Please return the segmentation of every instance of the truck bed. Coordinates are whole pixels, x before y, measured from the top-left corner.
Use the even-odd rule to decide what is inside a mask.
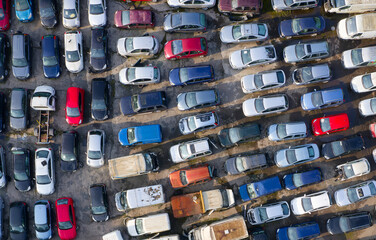
[[[217,240],[239,240],[248,237],[248,233],[247,228],[245,224],[245,222],[242,216],[238,216],[238,217],[227,219],[227,220],[212,224],[211,229],[211,234],[214,235],[214,239]]]
[[[171,197],[171,204],[173,212],[173,217],[178,218],[186,217],[198,214],[204,213],[205,211],[204,207],[202,203],[201,193],[199,192],[195,192],[197,193],[194,193]]]
[[[136,155],[126,156],[108,160],[109,164],[109,171],[110,175],[113,180],[125,178],[129,176],[129,175],[133,176],[135,171],[140,172],[144,171],[145,167],[145,161],[141,158],[143,158],[142,154],[139,154],[136,160],[134,160],[135,156]],[[133,161],[129,161],[128,158],[132,158]]]

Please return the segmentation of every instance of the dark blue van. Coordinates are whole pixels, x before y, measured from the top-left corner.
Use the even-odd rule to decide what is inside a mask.
[[[132,115],[138,113],[142,113],[158,111],[167,109],[167,105],[166,96],[165,92],[161,91],[156,91],[158,92],[152,92],[142,93],[137,95],[129,96],[122,97],[120,101],[120,109],[122,114],[125,115]]]
[[[170,71],[169,76],[169,80],[171,85],[179,86],[180,85],[194,84],[197,83],[206,82],[214,80],[214,71],[212,66],[211,65],[207,65],[205,66],[197,66],[189,67],[175,68]]]
[[[312,239],[320,235],[320,230],[319,226],[317,222],[311,221],[313,222],[309,222],[301,223],[287,227],[284,227],[277,229],[276,235],[276,239],[278,240],[282,240],[303,239]]]
[[[120,130],[118,134],[118,139],[121,145],[125,146],[129,146],[143,144],[158,143],[162,142],[162,135],[161,128],[159,124],[155,124],[157,125],[147,125],[125,128]]]
[[[60,76],[59,45],[59,40],[57,36],[53,35],[47,35],[42,37],[42,43],[41,41],[42,51],[42,59],[44,76],[47,78],[56,78]]]
[[[256,198],[273,193],[277,191],[282,190],[282,186],[278,176],[274,176],[274,177],[267,178],[260,181],[242,185],[239,188],[239,192],[242,200],[245,201],[249,201]]]

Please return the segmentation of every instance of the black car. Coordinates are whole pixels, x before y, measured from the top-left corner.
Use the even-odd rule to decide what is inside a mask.
[[[79,145],[78,139],[79,139],[78,133],[75,131],[71,130],[71,131],[64,132],[62,135],[62,141],[60,149],[60,167],[62,171],[68,172],[72,172],[76,171],[78,167]]]
[[[90,186],[89,192],[91,200],[91,211],[92,219],[96,222],[103,222],[108,220],[109,219],[107,198],[106,187],[104,184],[94,184]]]
[[[261,133],[259,124],[253,123],[247,123],[247,124],[235,126],[235,127],[223,129],[218,133],[218,137],[221,145],[224,147],[231,147],[243,142],[246,142],[258,139],[259,138]]]
[[[4,94],[0,92],[0,132],[1,132],[5,131],[6,127],[5,121],[6,105],[6,98]]]
[[[13,156],[14,176],[15,185],[16,189],[22,192],[25,192],[31,190],[31,175],[30,152],[28,149],[20,148],[15,148],[15,147],[11,149],[11,151]]]
[[[94,79],[92,80],[91,91],[92,95],[91,110],[91,115],[94,120],[98,120],[99,121],[104,120],[108,118],[108,103],[109,99],[108,90],[108,84],[105,78],[98,78],[98,79]]]
[[[358,212],[360,213],[347,214],[340,216],[328,219],[327,222],[327,229],[329,233],[333,235],[342,233],[346,233],[359,230],[362,229],[372,226],[372,218],[370,213],[368,212]]]
[[[250,238],[248,239],[253,240],[267,240],[269,239],[265,232],[262,228],[253,228],[250,234]]]
[[[365,144],[364,139],[360,136],[356,136],[348,138],[337,141],[335,141],[325,144],[323,144],[322,148],[322,152],[325,158],[329,159],[337,157],[344,155],[349,154],[352,152],[359,151],[363,149],[365,149]]]
[[[1,82],[5,81],[9,73],[8,68],[8,64],[9,48],[10,44],[8,39],[6,35],[4,33],[0,33],[0,82]]]
[[[91,43],[90,56],[90,60],[91,70],[95,72],[99,72],[104,71],[108,68],[108,61],[107,56],[108,48],[107,43],[108,41],[106,31],[103,27],[100,27],[96,28],[92,28],[91,31]]]
[[[52,28],[57,24],[56,9],[55,1],[53,0],[39,0],[39,11],[41,22],[42,25],[47,28]]]
[[[12,240],[24,240],[28,239],[28,223],[27,218],[28,220],[27,214],[28,208],[26,203],[24,202],[14,202],[10,204],[9,216],[10,238]]]
[[[154,112],[167,109],[167,105],[166,96],[165,92],[161,91],[156,91],[158,92],[152,92],[142,93],[137,95],[122,97],[120,101],[120,109],[122,114],[125,115],[132,115],[138,113]]]

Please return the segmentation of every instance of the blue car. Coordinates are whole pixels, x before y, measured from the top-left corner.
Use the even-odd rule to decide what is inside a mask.
[[[306,223],[302,223],[290,226],[277,229],[277,231],[276,236],[277,240],[306,240],[314,238],[320,235],[320,231],[318,223],[314,222],[304,222]]]
[[[41,41],[42,51],[42,56],[43,68],[44,76],[47,78],[56,78],[60,76],[60,71],[59,50],[59,40],[57,36],[51,35],[47,35],[42,37],[42,43]]]
[[[319,16],[320,17],[312,17],[298,18],[287,20],[282,21],[279,26],[279,33],[281,37],[290,37],[294,36],[311,35],[315,35],[324,31],[325,29],[325,21],[323,17]]]
[[[30,22],[34,20],[34,16],[32,10],[32,0],[15,0],[15,10],[17,19],[22,22]]]
[[[169,76],[169,80],[171,85],[175,85],[176,86],[192,84],[211,81],[214,80],[214,71],[212,66],[210,65],[207,65],[203,66],[197,66],[189,67],[175,68],[170,71]]]
[[[274,176],[266,179],[260,180],[260,181],[242,185],[239,188],[239,192],[242,200],[245,201],[249,201],[256,198],[273,193],[277,191],[282,190],[282,186],[278,176]]]
[[[162,134],[160,125],[156,124],[158,125],[148,125],[140,126],[125,128],[121,130],[120,131],[118,135],[118,139],[121,145],[125,146],[129,146],[141,144],[159,143],[162,142]]]
[[[288,174],[283,177],[283,182],[286,189],[291,190],[305,186],[312,184],[317,183],[322,181],[322,174],[319,168],[307,171]]]

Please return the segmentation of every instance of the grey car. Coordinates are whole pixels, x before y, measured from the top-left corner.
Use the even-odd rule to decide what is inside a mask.
[[[49,201],[47,200],[38,200],[34,205],[34,224],[35,232],[37,239],[43,240],[52,238],[51,211],[51,206]]]
[[[322,109],[324,108],[337,106],[341,105],[344,101],[344,96],[343,92],[341,88],[325,90],[320,91],[316,91],[304,94],[301,98],[301,105],[302,109],[307,111],[311,110]]]
[[[295,85],[302,85],[315,83],[320,82],[325,82],[329,81],[332,77],[332,74],[328,64],[327,63],[323,64],[322,64],[307,66],[295,69],[292,74],[292,79]]]
[[[10,114],[10,127],[14,130],[20,131],[26,129],[27,123],[27,111],[28,107],[27,100],[27,92],[25,89],[21,88],[14,88],[11,93]]]
[[[30,77],[30,73],[31,47],[30,36],[27,34],[23,34],[20,32],[18,32],[12,36],[12,70],[13,74],[17,79],[24,80]]]
[[[207,24],[206,16],[204,13],[186,12],[181,12],[179,13],[170,13],[165,16],[164,21],[164,30],[167,32],[195,32],[200,31],[198,32],[204,31],[206,30]]]
[[[285,62],[288,63],[292,63],[308,61],[329,57],[330,53],[329,46],[327,42],[325,41],[320,41],[322,42],[300,43],[294,45],[290,45],[284,48],[283,53],[283,57]]]
[[[218,105],[220,102],[217,92],[213,89],[209,90],[193,91],[192,92],[180,93],[177,97],[177,106],[179,110],[187,110],[200,108],[207,107],[215,105]]]

